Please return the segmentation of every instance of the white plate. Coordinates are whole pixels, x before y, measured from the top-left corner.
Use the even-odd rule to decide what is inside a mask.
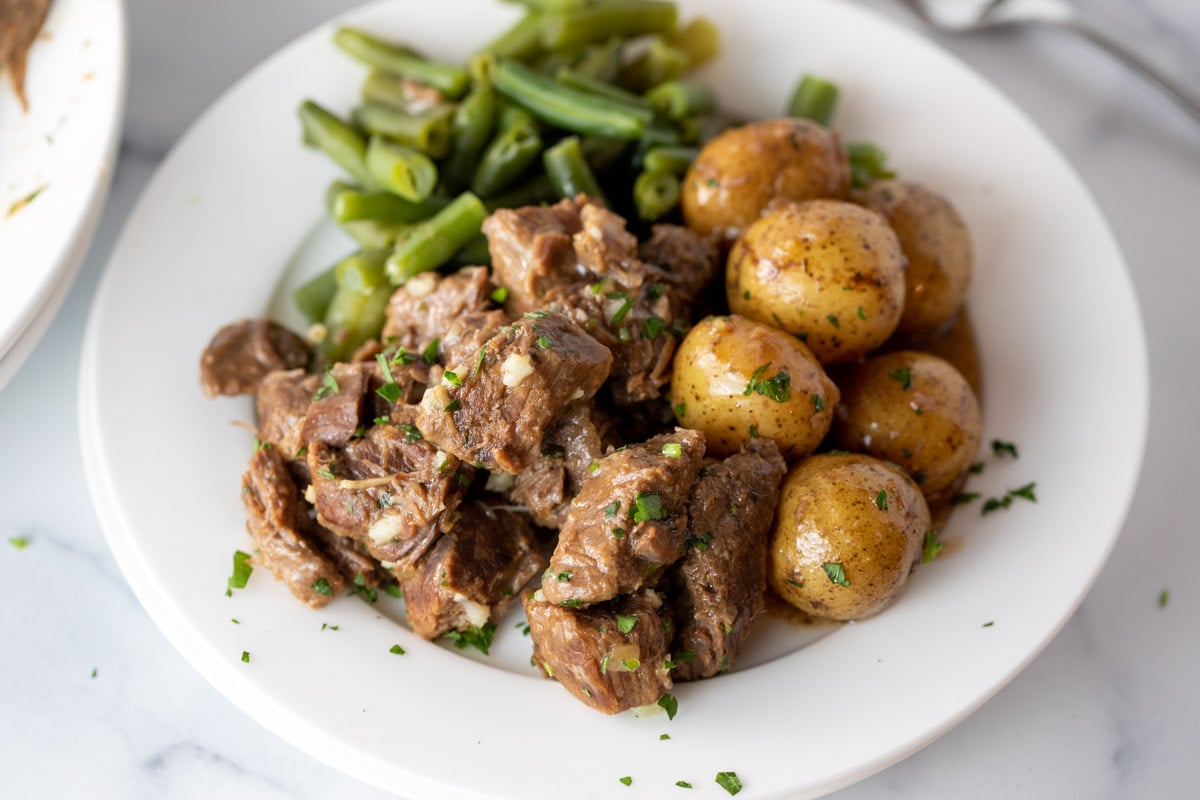
[[[0,343],[0,388],[14,373],[56,313],[78,271],[100,217],[112,174],[123,112],[126,81],[126,50],[123,7],[120,0],[58,0],[52,3],[43,29],[29,54],[25,88],[30,108],[24,114],[5,73],[0,81]]]
[[[722,769],[739,773],[748,799],[810,796],[843,786],[904,757],[952,727],[1012,678],[1050,640],[1084,596],[1115,540],[1134,487],[1144,441],[1148,387],[1143,335],[1132,287],[1111,233],[1078,177],[1026,119],[986,82],[927,42],[852,6],[826,0],[761,0],[748,15],[741,5],[708,0],[687,5],[716,19],[725,33],[725,56],[709,75],[727,103],[748,114],[774,115],[802,70],[834,77],[844,90],[839,120],[848,137],[884,143],[905,175],[938,187],[955,201],[974,232],[979,262],[970,294],[985,366],[985,437],[1017,442],[1019,460],[992,460],[972,487],[991,495],[1036,480],[1038,500],[981,518],[977,505],[955,515],[947,557],[919,570],[901,600],[876,619],[838,629],[818,641],[775,626],[733,674],[677,689],[678,717],[605,717],[584,707],[528,667],[528,641],[503,624],[492,657],[473,657],[418,639],[387,618],[396,609],[345,598],[315,613],[260,570],[232,600],[223,595],[233,550],[247,547],[237,481],[252,447],[249,435],[228,422],[253,415],[249,401],[205,401],[198,388],[197,356],[217,326],[267,309],[288,263],[309,270],[328,241],[318,221],[330,166],[300,146],[295,108],[307,96],[344,109],[354,102],[361,71],[329,45],[330,25],[304,37],[256,69],[208,112],[181,141],[146,190],[115,250],[89,320],[81,375],[81,428],[90,487],[115,555],[139,598],[167,636],[202,674],[252,717],[305,751],[363,780],[414,798],[659,798],[689,780],[699,797],[726,797],[713,778]],[[463,58],[518,12],[508,5],[475,0],[450,4],[387,3],[363,8],[347,18],[450,60]]]

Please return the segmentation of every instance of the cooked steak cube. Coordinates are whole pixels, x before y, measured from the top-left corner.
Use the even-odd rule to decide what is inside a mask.
[[[295,459],[305,444],[301,437],[301,427],[309,407],[322,382],[321,376],[307,373],[301,369],[275,371],[267,374],[261,382],[256,396],[257,424],[258,437],[280,449],[285,456]]]
[[[703,468],[695,485],[689,507],[688,553],[672,568],[669,596],[679,625],[671,651],[679,655],[673,677],[682,681],[708,677],[728,669],[733,664],[754,619],[765,609],[766,564],[771,528],[786,465],[775,443],[765,438],[751,441],[742,452]]]
[[[278,449],[268,445],[256,449],[242,478],[242,497],[247,513],[247,528],[258,552],[254,560],[271,571],[286,584],[294,596],[314,608],[325,605],[344,585],[342,576],[333,562],[323,554],[305,534],[309,521],[306,504],[289,474],[286,464]]]
[[[446,372],[441,383],[428,388],[420,404],[417,425],[426,438],[465,462],[514,474],[540,457],[545,431],[573,400],[591,398],[607,378],[612,359],[610,352],[561,314],[533,312],[501,330],[481,346],[474,362]]]
[[[651,238],[638,244],[638,256],[642,261],[657,266],[666,273],[662,280],[679,289],[679,300],[689,306],[713,280],[716,271],[718,255],[714,246],[687,227],[661,224],[653,226]]]
[[[545,675],[556,679],[574,696],[591,707],[608,714],[656,702],[673,687],[667,664],[670,622],[665,616],[661,598],[650,588],[606,603],[580,609],[565,607],[538,599],[536,591],[525,596],[524,607],[530,626],[534,663]]]
[[[600,460],[594,474],[586,481],[572,504],[541,586],[547,601],[555,604],[590,605],[630,592],[661,578],[661,569],[683,556],[688,527],[688,501],[704,455],[704,436],[698,431],[678,429],[674,433],[662,435],[615,452]]]
[[[275,370],[287,370],[304,366],[309,362],[310,348],[303,339],[275,322],[264,319],[245,320],[222,327],[213,337],[201,356],[201,386],[206,396],[252,394],[266,375]]]
[[[473,369],[475,361],[478,357],[483,345],[511,321],[506,312],[498,310],[469,312],[454,320],[446,329],[440,338],[439,349],[441,363],[453,370]]]
[[[530,509],[535,522],[544,527],[558,528],[565,521],[570,503],[604,453],[606,429],[612,425],[591,401],[578,401],[571,404],[561,418],[546,430],[541,455],[534,463],[516,475],[508,495],[511,500]]]
[[[487,217],[482,228],[488,240],[495,282],[509,291],[505,307],[516,315],[544,308],[546,294],[553,288],[587,281],[588,277],[579,266],[571,237],[582,228],[579,210],[581,203],[574,200],[565,200],[553,206],[530,206],[518,209],[499,209]]]
[[[490,294],[493,289],[486,267],[470,267],[444,277],[432,271],[415,276],[394,292],[389,301],[386,320],[382,334],[382,342],[419,352],[431,341],[443,336],[450,324],[464,314],[486,311],[490,304]]]
[[[334,446],[341,446],[350,441],[366,420],[367,411],[372,407],[365,399],[377,365],[373,363],[352,363],[338,362],[326,371],[301,424],[299,435],[301,444],[320,442]]]
[[[400,581],[412,630],[426,639],[434,639],[448,631],[480,628],[499,619],[517,599],[521,590],[545,568],[546,561],[527,516],[471,500],[458,508],[448,529],[416,564],[414,573]]]
[[[403,570],[415,563],[442,531],[446,515],[460,504],[464,484],[470,484],[471,468],[394,424],[373,425],[364,436],[339,449],[316,440],[309,445],[308,462],[313,481],[313,500],[319,522],[337,534],[362,542],[372,556]]]

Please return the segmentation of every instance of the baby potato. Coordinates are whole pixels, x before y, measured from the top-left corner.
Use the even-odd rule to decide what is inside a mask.
[[[708,453],[723,457],[737,453],[748,440],[759,436],[774,439],[787,459],[797,459],[815,450],[828,431],[840,393],[809,349],[795,338],[769,326],[735,315],[726,317],[707,317],[691,329],[679,346],[674,357],[670,397],[679,424],[705,433]]]
[[[871,616],[886,607],[903,587],[919,557],[930,522],[930,510],[917,485],[895,466],[862,454],[823,454],[810,457],[793,466],[784,479],[770,548],[768,578],[770,585],[786,602],[814,617],[836,620],[853,620]]]
[[[850,188],[848,161],[837,134],[814,122],[800,119],[777,119],[752,123],[727,130],[706,143],[684,177],[681,201],[682,214],[687,225],[704,237],[714,237],[725,248],[772,203],[824,197],[845,198]]]
[[[976,455],[981,436],[981,412],[976,396],[964,376],[948,362],[929,353],[907,350],[880,355],[850,368],[841,381],[842,398],[837,408],[832,440],[837,447],[869,454],[894,463],[907,472],[930,501],[939,500],[963,476]]]
[[[726,289],[729,306],[736,313],[774,325],[801,337],[823,364],[855,360],[882,344],[895,330],[903,310],[905,287],[905,258],[897,238],[884,217],[868,209],[845,201],[822,199],[779,206],[756,220],[734,244],[727,263]]]
[[[893,180],[875,182],[859,196],[861,203],[884,216],[896,234],[908,261],[904,310],[897,330],[903,333],[916,334],[931,331],[958,311],[963,304],[972,269],[972,247],[967,227],[951,203],[940,194],[916,183]]]

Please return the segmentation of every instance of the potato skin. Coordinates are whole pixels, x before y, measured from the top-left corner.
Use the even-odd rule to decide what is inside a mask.
[[[896,234],[908,261],[904,310],[897,331],[908,334],[918,334],[934,330],[962,307],[973,267],[972,247],[968,229],[956,210],[944,196],[919,184],[903,181],[889,180],[874,183],[857,198],[862,204],[884,216]]]
[[[840,393],[806,345],[775,328],[735,315],[724,317],[708,317],[692,328],[678,347],[674,359],[670,397],[679,425],[705,432],[708,453],[724,457],[739,452],[754,434],[775,440],[786,459],[795,460],[813,451],[828,432]],[[789,376],[780,382],[781,372]]]
[[[820,199],[776,207],[754,222],[734,244],[726,266],[726,292],[732,311],[799,335],[823,364],[856,360],[885,342],[893,334],[903,312],[905,288],[905,259],[899,241],[884,217],[873,211],[845,201]]]
[[[776,119],[752,123],[724,131],[704,146],[685,175],[681,200],[682,215],[687,225],[702,236],[712,237],[725,248],[772,203],[825,197],[844,198],[849,192],[850,176],[847,158],[837,134],[814,122],[800,119]]]
[[[917,486],[896,467],[862,454],[822,454],[809,457],[792,467],[784,479],[770,550],[768,580],[773,589],[792,606],[815,617],[836,620],[856,620],[878,613],[895,599],[919,558],[930,519],[929,507]],[[840,565],[848,585],[835,584],[825,565]]]
[[[979,402],[967,381],[950,363],[932,354],[909,350],[880,355],[850,368],[841,381],[842,393],[831,438],[837,447],[868,454],[895,463],[913,478],[930,501],[941,500],[967,470],[977,454],[981,436],[982,424]]]

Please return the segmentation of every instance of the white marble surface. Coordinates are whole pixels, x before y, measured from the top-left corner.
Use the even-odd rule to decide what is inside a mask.
[[[1066,154],[1106,211],[1127,257],[1145,317],[1152,373],[1151,418],[1143,475],[1121,537],[1095,587],[1059,636],[1016,680],[956,729],[912,757],[838,794],[838,798],[1191,798],[1200,796],[1200,689],[1200,594],[1193,573],[1200,556],[1194,484],[1200,472],[1200,430],[1194,418],[1200,391],[1200,265],[1200,129],[1129,72],[1085,44],[1051,31],[1029,30],[997,35],[937,39],[1005,90]],[[261,728],[205,683],[171,647],[140,608],[108,552],[89,500],[78,453],[76,395],[80,340],[91,296],[125,218],[156,165],[191,121],[248,67],[351,0],[129,0],[131,85],[125,134],[111,199],[78,283],[40,346],[0,396],[0,562],[7,594],[0,622],[0,798],[373,798],[385,795],[304,755]],[[1081,10],[1200,91],[1200,4],[1192,0],[1076,0]],[[908,26],[918,24],[895,0],[861,1]],[[10,536],[30,540],[22,551],[6,544]],[[1113,363],[1111,380],[1121,381],[1122,364]],[[1030,564],[1030,570],[1052,572],[1054,566]]]

